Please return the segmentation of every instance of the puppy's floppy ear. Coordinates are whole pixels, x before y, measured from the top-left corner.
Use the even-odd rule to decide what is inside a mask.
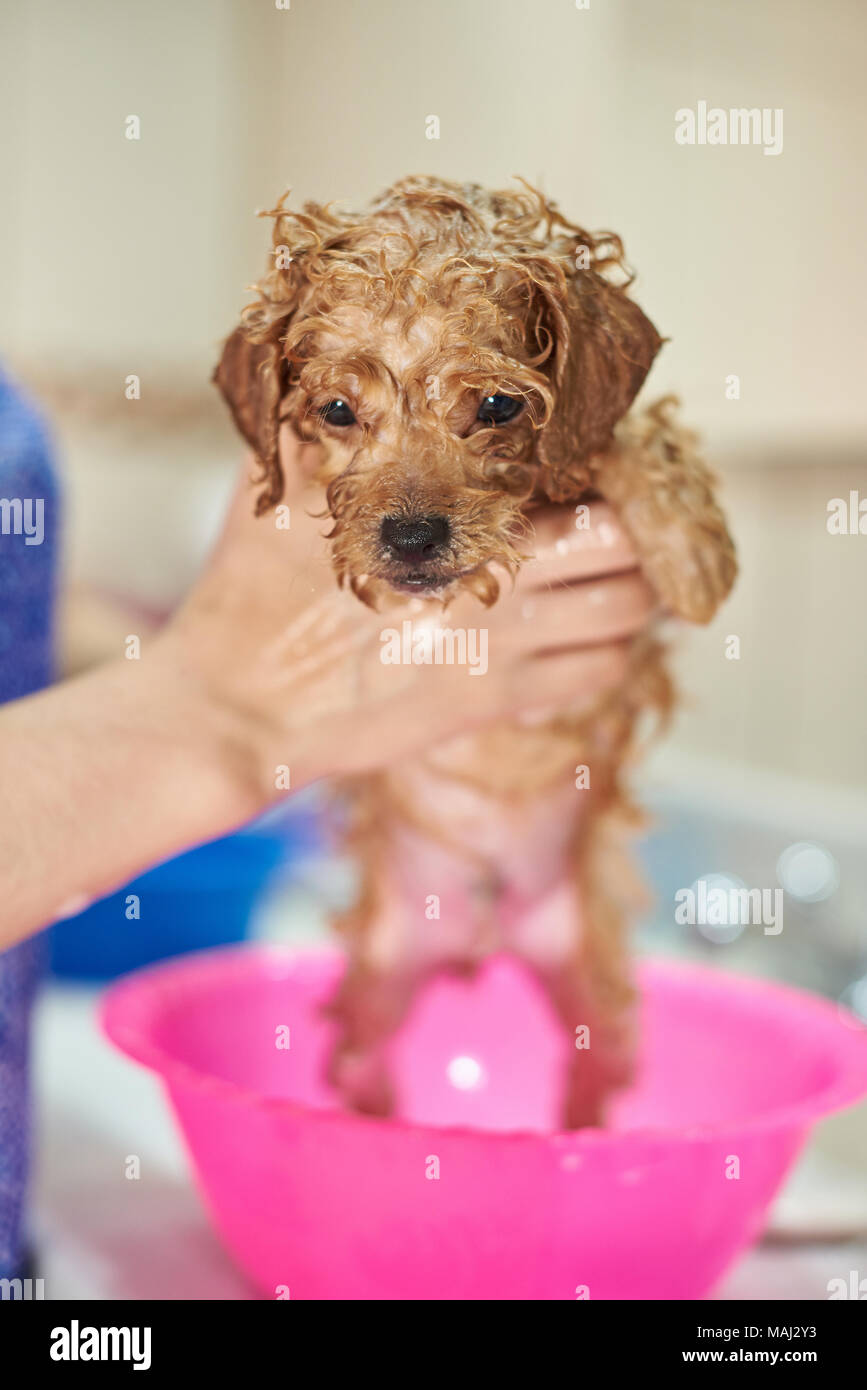
[[[242,323],[227,339],[213,379],[227,402],[239,432],[254,451],[262,469],[263,490],[257,501],[255,512],[259,515],[279,503],[283,493],[284,481],[279,454],[280,403],[288,383],[288,365],[283,355],[281,343],[275,333],[264,342],[252,341]]]
[[[580,270],[568,283],[566,297],[547,295],[548,319],[555,338],[554,378],[556,401],[551,418],[540,436],[538,452],[546,471],[543,487],[553,501],[570,500],[587,481],[586,461],[609,446],[615,426],[625,414],[639,390],[663,340],[637,304],[621,288],[610,283],[594,270]]]

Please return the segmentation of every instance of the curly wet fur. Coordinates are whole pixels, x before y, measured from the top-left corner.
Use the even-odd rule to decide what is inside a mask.
[[[417,428],[412,455],[430,454],[434,496],[449,495],[467,566],[461,582],[490,603],[498,594],[491,563],[512,571],[519,560],[524,507],[535,494],[557,502],[581,494],[588,482],[587,460],[610,442],[614,427],[632,401],[661,342],[654,327],[624,291],[630,282],[619,238],[609,233],[593,235],[567,219],[530,187],[500,193],[420,178],[402,180],[360,215],[308,203],[302,212],[273,208],[273,264],[228,345],[216,377],[234,409],[236,421],[263,465],[260,512],[277,503],[283,487],[278,445],[279,420],[287,417],[302,436],[322,436],[316,409],[334,392],[373,396],[386,390],[379,327],[394,321],[406,342],[422,326],[429,337],[412,379],[401,382]],[[371,430],[363,423],[351,467],[325,468],[337,576],[366,598],[371,593],[368,518],[424,505],[424,496],[407,499],[403,472],[367,467]],[[449,416],[460,411],[460,398],[497,392],[522,398],[526,408],[516,429],[478,429],[458,435]],[[423,428],[434,415],[440,428]]]
[[[467,587],[485,604],[498,597],[497,569],[513,572],[523,557],[528,515],[539,501],[576,502],[596,494],[613,503],[635,543],[645,570],[669,611],[705,623],[730,589],[735,572],[734,550],[693,436],[677,425],[670,398],[635,416],[626,414],[663,340],[632,298],[621,239],[611,233],[589,234],[528,185],[500,192],[419,176],[400,181],[360,214],[309,203],[300,211],[273,208],[273,263],[225,348],[215,377],[261,467],[260,513],[279,503],[284,484],[278,448],[279,424],[287,419],[301,438],[321,438],[325,455],[316,481],[326,485],[335,576],[372,605],[401,578],[379,535],[382,518],[445,515],[449,523],[449,546],[427,569],[431,592],[440,603]],[[646,711],[666,717],[674,698],[661,647],[652,636],[636,643],[624,685],[578,717],[567,712],[541,727],[505,724],[432,751],[411,769],[388,770],[353,787],[353,840],[364,870],[359,901],[342,924],[351,948],[349,969],[331,1008],[341,1030],[331,1062],[331,1076],[358,1108],[385,1114],[392,1102],[384,1048],[427,972],[410,964],[413,908],[396,863],[437,844],[442,874],[465,885],[457,909],[477,918],[477,942],[490,942],[498,912],[532,913],[549,890],[552,913],[573,912],[581,930],[556,963],[526,953],[566,1031],[594,1018],[594,1059],[571,1057],[563,1116],[569,1125],[599,1122],[606,1095],[628,1077],[632,1040],[632,994],[624,934],[637,902],[623,850],[623,833],[637,817],[620,782]],[[455,811],[436,812],[445,786],[469,797],[468,822],[545,814],[570,783],[577,763],[592,766],[593,794],[566,809],[561,878],[528,891],[492,845],[467,853],[467,825],[455,826]],[[474,419],[479,399],[497,392],[521,399],[525,408],[513,425],[489,429]],[[351,404],[358,422],[348,433],[322,424],[321,407],[336,396]],[[471,968],[475,956],[440,963]]]

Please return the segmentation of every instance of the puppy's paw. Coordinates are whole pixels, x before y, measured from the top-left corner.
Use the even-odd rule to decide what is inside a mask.
[[[697,521],[687,518],[661,525],[652,536],[642,535],[642,558],[644,571],[666,608],[679,617],[698,624],[708,623],[730,591],[737,573],[734,547],[721,517],[717,524]]]
[[[333,1089],[338,1092],[347,1108],[362,1114],[379,1117],[389,1117],[394,1111],[395,1099],[393,1086],[386,1066],[381,1056],[344,1046],[338,1046],[333,1051],[326,1067],[326,1077]]]
[[[561,1107],[561,1122],[564,1129],[571,1130],[589,1127],[602,1127],[606,1122],[608,1103],[616,1092],[631,1081],[633,1073],[633,1057],[631,1047],[622,1042],[615,1047],[606,1047],[603,1055],[595,1054],[592,1049],[576,1054],[568,1069]]]
[[[737,570],[734,546],[716,496],[716,479],[696,450],[696,436],[676,423],[672,399],[665,399],[620,423],[615,449],[597,461],[594,487],[618,510],[620,518],[634,542],[646,574],[665,606],[673,613],[695,623],[708,623],[731,589]]]

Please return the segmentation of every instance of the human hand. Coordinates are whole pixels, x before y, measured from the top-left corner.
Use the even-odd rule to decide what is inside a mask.
[[[629,642],[652,617],[656,602],[623,529],[606,503],[591,504],[587,529],[578,529],[572,508],[544,508],[533,514],[533,532],[524,545],[532,554],[513,582],[502,575],[501,598],[488,610],[463,593],[444,611],[425,601],[395,597],[394,605],[375,613],[337,586],[330,562],[324,500],[302,485],[316,447],[291,440],[285,508],[255,519],[253,494],[247,475],[237,489],[222,536],[201,579],[158,640],[153,655],[168,673],[192,684],[227,737],[246,796],[261,809],[279,790],[278,769],[287,768],[293,788],[325,776],[368,770],[497,719],[589,703],[625,677]],[[463,633],[474,659],[424,665],[405,657],[445,631]],[[408,647],[403,624],[412,623]]]
[[[55,917],[75,911],[184,847],[224,834],[261,812],[284,791],[326,776],[371,770],[500,718],[531,717],[592,702],[627,675],[628,647],[654,611],[654,599],[622,530],[606,506],[592,506],[588,529],[576,531],[574,514],[565,508],[535,513],[534,554],[491,610],[463,594],[444,612],[431,603],[401,601],[377,614],[336,586],[322,517],[311,516],[311,492],[290,485],[291,526],[282,530],[283,513],[255,519],[250,477],[244,476],[210,561],[182,607],[134,660],[121,657],[3,708],[0,718],[0,768],[7,794],[0,821],[6,853],[0,880],[0,949]],[[406,622],[413,645],[420,631],[452,641],[452,660],[419,665],[401,650]],[[398,661],[382,660],[396,632]]]

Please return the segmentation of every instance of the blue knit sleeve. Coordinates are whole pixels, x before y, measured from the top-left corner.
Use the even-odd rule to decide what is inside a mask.
[[[0,370],[0,702],[27,694],[50,682],[54,671],[54,620],[59,530],[59,495],[47,431],[38,413],[14,388]]]
[[[24,696],[51,681],[54,671],[54,625],[59,527],[59,497],[48,435],[38,414],[0,370],[0,702]],[[23,1215],[30,1161],[28,1079],[28,1039],[30,1011],[43,964],[44,946],[39,936],[0,954],[0,1279],[19,1276],[24,1259]]]

